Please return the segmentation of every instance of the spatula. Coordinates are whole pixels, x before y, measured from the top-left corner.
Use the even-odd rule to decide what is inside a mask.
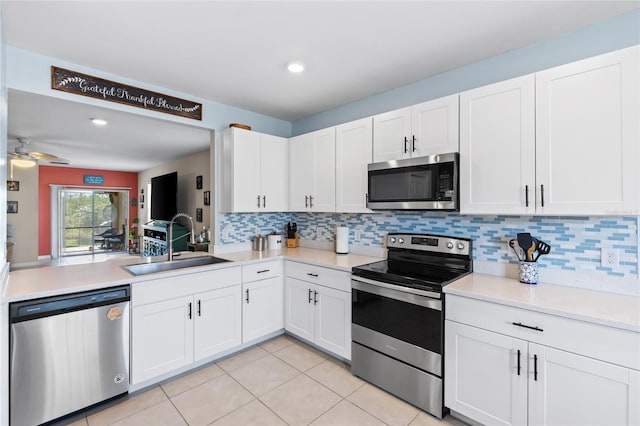
[[[540,256],[542,255],[546,255],[550,253],[551,246],[548,244],[540,240],[537,240],[536,247],[536,255],[534,261],[537,261]]]
[[[528,253],[532,246],[533,245],[535,250],[535,246],[533,243],[530,233],[518,233],[517,236],[517,241],[519,246],[524,250],[525,254],[525,261],[532,261],[529,257]]]

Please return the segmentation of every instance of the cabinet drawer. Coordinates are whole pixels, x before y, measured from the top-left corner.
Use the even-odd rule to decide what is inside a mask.
[[[569,351],[638,370],[640,366],[640,333],[538,312],[449,294],[446,298],[446,319],[540,344]]]
[[[286,266],[286,275],[295,278],[305,281],[314,283],[339,290],[347,292],[351,291],[350,273],[303,263],[287,261]]]
[[[282,275],[282,261],[279,260],[275,261],[264,262],[242,266],[242,282],[245,283],[256,281],[269,278],[277,277]]]
[[[169,277],[153,279],[147,281],[137,282],[133,283],[132,287],[131,306],[137,306],[189,295],[197,293],[241,284],[241,267],[234,267],[193,273],[177,275]]]

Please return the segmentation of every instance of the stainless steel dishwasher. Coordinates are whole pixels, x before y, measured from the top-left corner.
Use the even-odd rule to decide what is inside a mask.
[[[10,424],[15,425],[35,425],[47,422],[127,392],[129,385],[129,316],[130,286],[122,286],[100,290],[14,303],[10,305],[11,340],[10,357],[11,366],[10,379]]]

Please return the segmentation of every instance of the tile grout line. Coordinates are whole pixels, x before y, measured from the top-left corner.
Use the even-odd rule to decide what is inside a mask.
[[[176,411],[182,419],[187,426],[190,425],[184,417],[181,411],[175,405],[171,397],[169,397],[169,396],[161,385],[160,384],[160,388],[167,398]]]

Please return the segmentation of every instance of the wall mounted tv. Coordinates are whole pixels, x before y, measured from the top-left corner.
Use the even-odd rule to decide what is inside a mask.
[[[151,182],[151,198],[150,202],[151,206],[151,219],[159,221],[170,221],[177,213],[177,194],[178,178],[177,171],[160,176],[152,177]]]

